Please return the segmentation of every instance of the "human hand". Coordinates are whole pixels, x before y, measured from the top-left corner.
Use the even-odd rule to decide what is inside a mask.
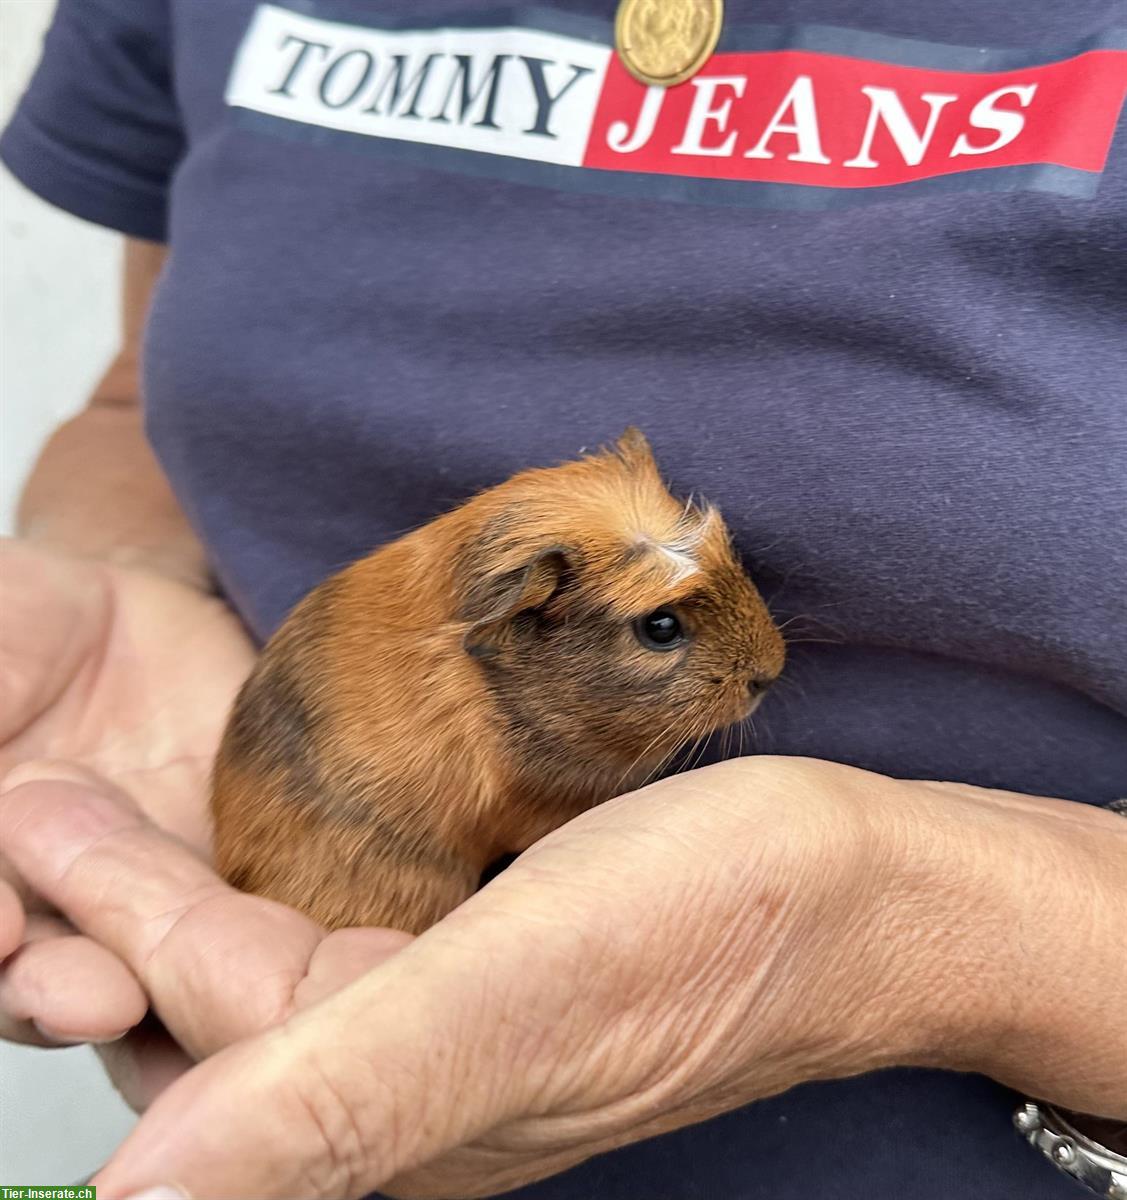
[[[254,649],[238,620],[219,599],[149,571],[120,568],[52,553],[27,542],[9,540],[0,545],[0,773],[7,785],[45,775],[97,773],[129,793],[152,819],[202,853],[208,844],[207,777],[232,697],[253,663]],[[0,867],[0,1026],[0,1037],[43,1045],[115,1039],[141,1019],[148,1003],[136,979],[115,956],[50,912],[18,874]],[[144,1042],[162,1062],[175,1051],[145,1035]]]
[[[295,909],[229,888],[190,846],[154,825],[125,793],[71,768],[69,778],[30,781],[5,791],[0,799],[0,839],[25,880],[64,914],[72,930],[80,930],[152,1000],[164,1027],[135,1029],[127,1039],[98,1047],[116,1083],[135,1107],[142,1108],[199,1059],[273,1026],[372,968],[412,939],[400,931],[370,928],[327,931]],[[86,983],[95,990],[106,982],[92,974]],[[105,1006],[94,991],[84,999]]]
[[[170,1182],[194,1196],[358,1196],[375,1187],[410,1196],[485,1195],[540,1178],[609,1148],[699,1120],[806,1080],[910,1063],[983,1070],[1076,1107],[1122,1116],[1127,1046],[1108,1015],[1106,997],[1127,981],[1113,951],[1122,945],[1125,846],[1118,819],[1073,805],[950,785],[903,783],[828,763],[754,758],[690,773],[601,806],[543,840],[493,883],[394,957],[256,1038],[236,1043],[194,1069],[161,1097],[96,1182],[111,1197]],[[192,1009],[213,1009],[217,998],[192,986],[199,962],[217,961],[208,937],[191,936],[209,907],[233,903],[213,879],[198,891],[203,905],[185,905],[175,847],[152,830],[123,832],[74,794],[52,807],[12,793],[0,809],[0,833],[19,848],[20,865],[79,926],[120,954],[139,973],[163,1018],[190,1044]],[[1061,923],[1028,905],[1027,881],[1051,875],[1109,921],[1077,945],[1060,945]],[[1070,1022],[1055,1042],[1046,1039],[1067,1002]]]

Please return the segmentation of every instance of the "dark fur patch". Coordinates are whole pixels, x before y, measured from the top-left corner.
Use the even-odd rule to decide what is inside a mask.
[[[415,831],[400,828],[394,819],[382,816],[381,809],[391,808],[389,792],[396,784],[372,778],[370,765],[358,762],[350,771],[326,773],[322,768],[315,734],[321,722],[304,701],[297,686],[284,669],[278,668],[264,673],[251,703],[241,708],[232,724],[230,736],[237,740],[240,761],[257,764],[265,773],[281,773],[282,783],[276,794],[281,802],[296,809],[316,823],[349,828],[371,853],[398,863],[446,871],[452,868],[453,857],[435,843],[425,827]]]
[[[459,859],[434,841],[433,831],[422,822],[415,828],[401,826],[401,816],[391,817],[383,815],[388,810],[401,815],[403,807],[401,803],[390,804],[396,784],[372,778],[370,765],[359,763],[342,778],[316,780],[311,789],[304,780],[297,788],[286,787],[286,799],[304,808],[317,822],[346,827],[356,832],[355,844],[364,846],[367,855],[412,867],[450,872],[459,869]]]
[[[235,709],[227,733],[229,751],[236,761],[249,764],[260,770],[283,769],[290,775],[314,781],[316,773],[312,744],[315,734],[316,720],[304,698],[299,684],[288,667],[274,664],[250,680]]]
[[[234,888],[241,891],[253,891],[255,884],[254,872],[243,866],[236,866],[228,871],[226,875],[227,882]]]

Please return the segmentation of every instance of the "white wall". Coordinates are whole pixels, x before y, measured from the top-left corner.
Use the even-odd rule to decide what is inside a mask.
[[[0,532],[11,531],[15,499],[42,440],[59,421],[76,410],[108,361],[116,339],[119,315],[117,283],[120,258],[120,238],[51,209],[28,193],[5,172],[0,172]],[[65,1184],[85,1178],[96,1169],[129,1128],[132,1116],[103,1078],[92,1053],[86,1049],[42,1051],[0,1044],[0,1184]],[[54,0],[0,0],[0,126],[5,123],[38,57],[40,42],[54,6]]]
[[[3,438],[0,453],[0,527],[9,530],[14,499],[39,445],[49,431],[80,405],[110,357],[117,334],[119,315],[117,279],[121,240],[118,235],[70,217],[40,202],[3,170],[0,174],[0,393]],[[54,0],[0,0],[0,125],[6,121],[38,57],[40,42],[54,6]]]

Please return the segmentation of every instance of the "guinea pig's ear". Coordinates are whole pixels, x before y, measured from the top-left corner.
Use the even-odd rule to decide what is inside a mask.
[[[462,619],[472,622],[463,639],[463,645],[470,654],[479,657],[493,653],[504,640],[514,618],[521,613],[540,609],[556,594],[570,566],[565,550],[560,547],[550,547],[539,552],[528,562],[517,568],[484,575],[471,585],[461,611]]]
[[[627,428],[615,444],[614,450],[618,457],[629,466],[654,466],[654,459],[651,446],[645,435],[634,426]]]

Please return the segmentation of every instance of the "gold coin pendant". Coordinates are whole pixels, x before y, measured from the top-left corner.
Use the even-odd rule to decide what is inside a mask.
[[[615,37],[617,53],[630,73],[642,83],[668,87],[681,83],[695,75],[712,55],[718,43],[723,22],[723,0],[621,0],[616,14]]]

